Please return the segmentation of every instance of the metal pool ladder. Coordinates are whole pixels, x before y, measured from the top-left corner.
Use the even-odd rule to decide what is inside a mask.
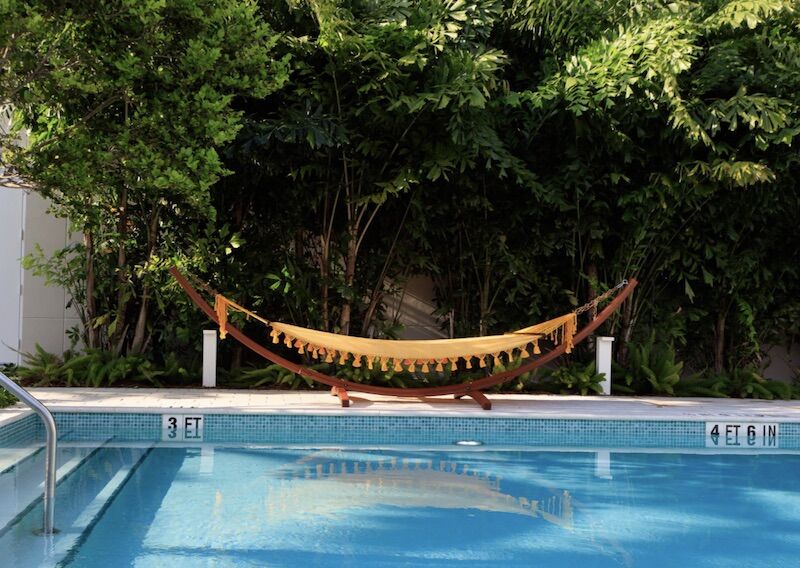
[[[44,424],[46,433],[45,478],[43,500],[43,508],[44,514],[42,535],[54,535],[54,507],[55,503],[56,471],[57,427],[52,414],[46,406],[25,389],[0,372],[0,384],[38,414]]]

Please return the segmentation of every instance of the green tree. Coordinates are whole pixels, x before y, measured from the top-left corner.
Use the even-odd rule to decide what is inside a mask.
[[[797,250],[797,239],[784,231],[797,205],[791,180],[796,174],[796,152],[790,145],[799,132],[800,106],[797,96],[798,40],[796,1],[733,1],[725,2],[686,2],[663,5],[631,2],[615,26],[574,49],[555,50],[550,68],[533,89],[519,95],[520,104],[532,110],[532,120],[550,123],[539,127],[544,137],[555,140],[558,131],[565,142],[552,149],[568,159],[555,160],[550,152],[537,170],[547,185],[564,189],[564,201],[573,224],[575,269],[592,279],[601,265],[608,280],[627,274],[640,277],[644,285],[623,315],[622,340],[629,340],[639,319],[670,320],[677,314],[689,314],[693,328],[714,339],[714,346],[702,341],[703,350],[714,353],[713,365],[721,370],[727,348],[742,343],[741,334],[754,335],[752,323],[775,307],[774,290],[797,287],[794,270],[777,268],[787,257],[779,252],[777,266],[768,267],[761,262],[776,255],[771,247],[781,241],[783,250]],[[726,319],[731,306],[739,306],[741,323],[735,339],[726,341]],[[552,23],[558,33],[575,19]],[[518,27],[534,30],[532,23],[523,19]],[[758,238],[766,226],[774,237]],[[779,273],[781,281],[770,286]]]
[[[454,313],[458,335],[499,332],[557,312],[627,277],[638,277],[641,287],[606,331],[619,335],[623,360],[628,342],[645,339],[676,346],[690,367],[733,367],[758,360],[762,346],[797,333],[798,249],[797,135],[800,130],[800,52],[797,0],[606,0],[440,0],[364,2],[349,0],[267,0],[226,4],[205,2],[114,3],[67,10],[57,2],[27,5],[21,34],[4,43],[24,56],[3,59],[2,87],[34,134],[34,146],[15,156],[15,166],[38,184],[87,236],[70,266],[85,274],[89,342],[136,352],[149,343],[142,330],[162,334],[152,341],[171,342],[173,321],[156,323],[166,289],[158,264],[181,249],[184,261],[225,291],[273,317],[341,333],[393,335],[397,329],[381,308],[386,295],[402,295],[405,278],[426,273],[436,282],[440,311]]]
[[[28,64],[11,68],[19,87],[8,96],[19,116],[17,126],[31,128],[29,148],[15,150],[10,159],[20,175],[53,201],[55,213],[68,217],[85,238],[79,250],[83,257],[86,344],[138,354],[151,342],[153,311],[162,277],[161,263],[178,255],[193,235],[185,234],[188,220],[213,217],[208,188],[227,172],[216,150],[237,135],[242,113],[233,106],[236,95],[263,97],[284,83],[287,75],[286,62],[276,61],[269,54],[278,38],[260,18],[255,3],[247,1],[189,0],[150,1],[117,0],[112,2],[85,2],[67,9],[53,10],[51,25],[32,29],[28,43],[38,43],[38,50],[49,54],[51,45],[70,54],[69,64],[44,58],[49,73],[39,74]],[[69,34],[50,36],[53,28],[69,30]]]
[[[293,69],[290,85],[254,110],[232,153],[231,168],[244,173],[224,183],[240,182],[247,214],[265,232],[263,212],[247,208],[264,200],[253,195],[271,191],[278,206],[270,223],[281,228],[272,238],[283,251],[277,261],[285,266],[271,271],[275,289],[307,300],[304,323],[344,333],[365,333],[375,321],[388,281],[396,282],[411,270],[424,272],[425,255],[414,253],[409,211],[424,211],[429,189],[470,172],[493,172],[493,176],[510,176],[523,183],[532,176],[499,136],[491,101],[508,91],[501,77],[508,58],[488,41],[501,13],[501,2],[453,0],[410,3],[399,1],[375,3],[317,0],[293,4],[283,11],[270,9],[273,25],[288,28],[278,49],[292,57]]]

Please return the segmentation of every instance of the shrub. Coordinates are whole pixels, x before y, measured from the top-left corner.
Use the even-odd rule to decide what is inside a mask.
[[[313,381],[306,377],[299,375],[276,364],[273,364],[263,368],[250,368],[241,370],[239,373],[225,380],[225,384],[230,387],[247,388],[270,387],[295,390],[302,386],[311,387],[314,385]]]
[[[741,398],[752,398],[773,399],[774,395],[767,385],[767,381],[752,367],[734,369],[728,374],[729,386],[729,391],[732,397]]]
[[[728,377],[723,374],[714,374],[707,376],[699,373],[688,377],[682,378],[675,386],[675,394],[678,396],[724,398],[729,397],[730,383]]]
[[[13,395],[1,387],[0,388],[0,408],[4,408],[14,404],[18,401]],[[5,364],[0,365],[0,372],[10,377],[15,377],[17,369],[15,365]]]
[[[675,392],[679,396],[732,397],[738,398],[779,399],[788,400],[798,395],[792,385],[775,380],[765,379],[754,367],[744,367],[725,373],[698,374],[681,380],[676,386]]]
[[[162,386],[165,380],[177,381],[183,384],[199,373],[182,365],[174,354],[168,354],[162,364],[157,364],[142,355],[133,355],[121,356],[108,351],[91,349],[82,354],[68,351],[61,357],[47,352],[37,344],[35,352],[23,354],[23,364],[17,369],[16,374],[20,379],[34,386],[72,386],[93,387],[112,386],[120,382],[143,383],[154,386]]]
[[[0,387],[0,408],[4,408],[12,405],[16,403],[17,399],[10,393],[4,389]]]
[[[779,399],[788,400],[792,399],[794,394],[792,385],[778,381],[767,379],[765,381],[765,387],[773,394],[774,398]]]
[[[571,362],[553,370],[545,371],[545,377],[540,386],[550,392],[556,392],[560,394],[579,394],[583,396],[590,394],[603,394],[601,383],[605,379],[605,375],[596,372],[595,363],[582,364],[575,362]]]
[[[614,389],[615,393],[634,394],[675,395],[674,390],[680,379],[680,375],[683,368],[683,362],[677,362],[674,348],[671,344],[656,343],[654,334],[644,343],[631,343],[629,349],[629,359],[627,367],[617,366],[617,370],[623,375],[622,385],[618,380]]]

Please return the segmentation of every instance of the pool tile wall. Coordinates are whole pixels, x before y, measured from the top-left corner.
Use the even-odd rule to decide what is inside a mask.
[[[44,430],[38,417],[34,414],[30,414],[5,426],[0,428],[0,448],[4,448],[23,447],[44,439]]]
[[[255,420],[248,416],[225,415],[210,415],[206,421],[206,439],[210,441],[278,441],[284,443],[429,444],[450,444],[459,440],[477,440],[487,444],[575,446],[595,445],[599,442],[615,445],[641,444],[646,446],[679,443],[683,447],[694,447],[694,439],[703,444],[704,424],[688,422],[636,422],[581,420],[500,418],[467,418],[416,416],[273,416]]]
[[[785,436],[788,438],[800,438],[800,423],[781,423],[780,428],[780,432],[781,436]]]
[[[69,441],[78,441],[114,438],[119,441],[153,441],[161,439],[161,413],[112,413],[90,412],[85,413],[69,412],[53,412],[62,439]]]
[[[523,418],[502,418],[364,415],[234,414],[203,414],[204,418],[204,441],[220,443],[283,444],[374,444],[399,445],[450,444],[459,440],[476,440],[486,444],[567,447],[700,448],[705,447],[705,421],[551,419]],[[55,417],[64,441],[75,441],[113,438],[119,441],[156,441],[161,439],[161,413],[91,413],[57,412]],[[800,449],[800,423],[780,423],[779,447],[783,449]]]

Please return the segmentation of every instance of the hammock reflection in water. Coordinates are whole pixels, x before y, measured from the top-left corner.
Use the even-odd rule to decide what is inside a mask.
[[[220,446],[154,447],[95,523],[68,567],[195,568],[199,566],[302,566],[423,566],[427,568],[495,566],[574,566],[584,568],[672,568],[676,566],[797,566],[798,549],[800,458],[795,453],[746,455],[630,449],[609,451],[592,448],[454,450],[442,447],[330,448],[326,449]],[[70,489],[88,481],[80,471],[65,481]],[[19,567],[38,565],[11,561],[4,555],[0,564]]]
[[[267,498],[267,517],[273,521],[285,521],[289,517],[311,511],[316,515],[331,515],[349,509],[382,505],[403,508],[468,509],[535,517],[567,529],[573,526],[572,498],[567,490],[536,498],[510,495],[501,491],[501,480],[457,462],[390,458],[367,461],[319,461],[312,455],[304,461],[302,471],[283,472],[278,483],[269,488]]]

